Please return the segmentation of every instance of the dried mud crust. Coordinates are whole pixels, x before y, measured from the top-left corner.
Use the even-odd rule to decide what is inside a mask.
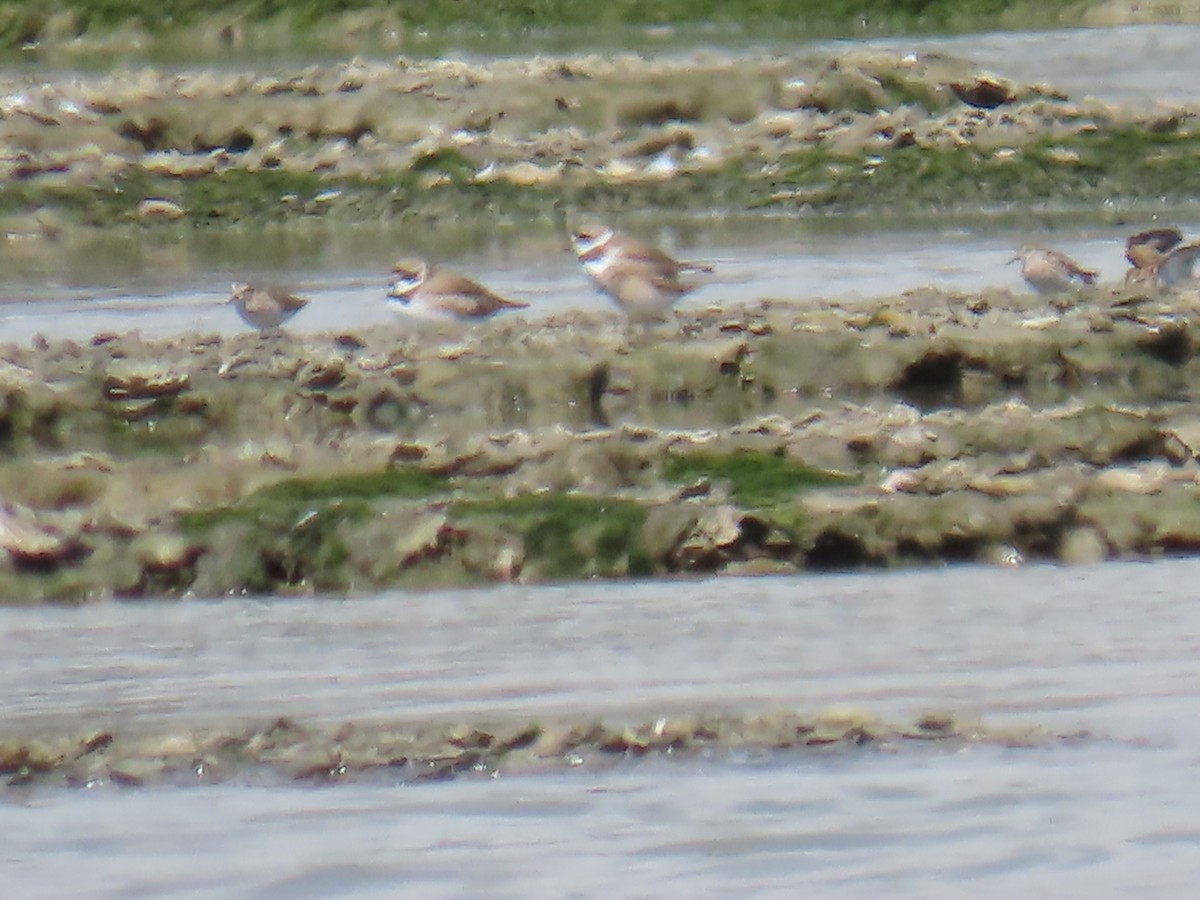
[[[695,52],[657,58],[632,54],[525,57],[490,61],[356,59],[336,64],[161,71],[150,68],[99,74],[0,77],[1,216],[10,235],[55,235],[68,226],[137,223],[159,229],[321,217],[439,222],[461,217],[555,223],[561,211],[763,209],[793,212],[975,210],[1006,204],[1066,203],[1103,209],[1126,199],[1165,195],[1182,202],[1200,194],[1195,157],[1200,134],[1194,110],[1161,106],[1124,108],[1090,99],[1070,99],[1050,86],[1019,84],[952,58],[858,50],[789,56]]]
[[[628,758],[773,752],[823,754],[869,749],[894,752],[902,748],[958,749],[964,746],[1043,747],[1088,739],[1087,733],[1058,733],[1025,726],[987,726],[976,719],[932,710],[905,724],[886,723],[864,709],[832,708],[808,716],[787,709],[754,714],[686,713],[626,724],[575,718],[503,723],[349,723],[330,726],[283,719],[252,726],[123,733],[99,730],[71,736],[0,740],[0,786],[98,787],[278,781],[333,783],[372,779],[416,783],[470,776],[518,775],[582,767],[606,767]]]
[[[746,307],[689,311],[661,330],[629,332],[616,321],[577,314],[535,324],[515,318],[441,338],[387,330],[309,338],[188,335],[158,342],[105,334],[86,344],[0,345],[0,595],[11,603],[113,597],[369,592],[388,587],[716,572],[750,574],[952,561],[1093,560],[1196,551],[1200,546],[1198,297],[1097,290],[1048,302],[1001,291],[968,295],[923,291],[877,301],[805,306],[766,301]]]

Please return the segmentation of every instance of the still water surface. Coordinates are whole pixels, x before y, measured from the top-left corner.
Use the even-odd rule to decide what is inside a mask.
[[[1087,728],[1091,739],[1034,749],[984,746],[949,751],[926,745],[825,755],[758,752],[622,762],[610,767],[423,785],[364,783],[324,788],[255,786],[8,792],[0,803],[0,889],[4,896],[534,896],[779,894],[807,887],[822,896],[1115,896],[1136,892],[1184,897],[1200,871],[1200,679],[1200,608],[1195,601],[1200,560],[1069,568],[959,569],[833,576],[587,585],[382,595],[371,599],[101,605],[79,609],[0,610],[0,691],[8,724],[20,731],[111,725],[161,727],[291,715],[306,721],[528,716],[566,712],[630,720],[679,709],[813,708],[844,702],[902,720],[930,706],[1058,731]]]

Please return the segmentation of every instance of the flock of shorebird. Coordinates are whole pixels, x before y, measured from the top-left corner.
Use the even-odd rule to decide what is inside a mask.
[[[663,320],[677,301],[698,286],[698,282],[685,278],[688,273],[712,273],[709,265],[678,260],[654,246],[603,225],[584,225],[571,232],[570,242],[587,276],[633,321]],[[466,322],[484,320],[501,311],[527,308],[529,304],[504,298],[463,275],[422,260],[403,260],[394,266],[387,296],[421,319]],[[309,301],[278,288],[234,284],[229,300],[248,324],[260,330],[275,330],[303,308]]]
[[[648,322],[664,320],[676,302],[699,285],[688,274],[713,272],[710,265],[678,260],[656,247],[603,225],[585,225],[571,232],[570,242],[583,268],[597,288],[609,297],[632,322]],[[394,266],[387,296],[421,319],[464,322],[480,321],[506,310],[528,308],[527,303],[504,298],[463,275],[422,260],[403,260]],[[1126,242],[1126,258],[1131,265],[1125,280],[1169,288],[1193,277],[1192,270],[1200,251],[1200,241],[1186,243],[1177,228],[1157,228],[1133,234]],[[1024,246],[1010,262],[1020,262],[1023,280],[1038,294],[1051,294],[1094,283],[1098,273],[1084,269],[1063,253],[1042,247]],[[277,329],[307,304],[307,300],[277,288],[235,284],[229,300],[248,324],[262,331]]]
[[[1130,265],[1125,276],[1125,283],[1138,283],[1167,288],[1176,286],[1193,278],[1193,269],[1200,252],[1200,241],[1184,242],[1182,233],[1176,228],[1156,228],[1132,234],[1126,241],[1125,256]],[[1020,262],[1022,278],[1038,294],[1060,293],[1081,285],[1092,285],[1098,273],[1084,269],[1063,253],[1048,248],[1025,246],[1009,262]]]
[[[684,276],[690,272],[713,272],[712,266],[677,259],[653,246],[600,224],[588,224],[571,232],[571,245],[593,284],[612,299],[631,321],[648,322],[664,319],[677,301],[699,285]],[[507,310],[524,310],[530,304],[502,297],[467,277],[420,259],[405,259],[393,266],[387,295],[415,317],[450,322],[476,322]],[[229,300],[247,323],[261,331],[275,330],[307,305],[307,300],[279,288],[234,284]]]

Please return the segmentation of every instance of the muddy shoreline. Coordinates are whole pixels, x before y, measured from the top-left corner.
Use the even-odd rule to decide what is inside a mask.
[[[575,312],[531,322],[514,316],[455,335],[430,337],[399,326],[336,334],[143,339],[136,331],[0,346],[0,598],[12,603],[153,597],[352,593],[470,583],[799,571],[953,562],[1090,561],[1194,552],[1200,545],[1195,293],[1107,287],[1048,300],[1002,291],[954,294],[931,289],[856,303],[723,302],[714,285],[709,306],[686,311],[662,331],[634,332],[612,317]],[[1157,105],[1126,108],[1000,77],[948,56],[848,50],[832,53],[525,56],[494,60],[362,59],[322,65],[10,76],[0,88],[1,215],[9,246],[56,247],[65,231],[123,229],[152,243],[185,231],[312,221],[401,224],[436,238],[467,222],[559,234],[571,215],[737,210],[803,216],[1031,208],[1063,199],[1110,213],[1143,196],[1200,197],[1200,111]]]
[[[243,68],[137,69],[0,76],[0,175],[0,222],[11,240],[32,236],[52,240],[66,229],[128,227],[147,233],[307,220],[400,222],[435,229],[465,219],[494,223],[518,221],[547,233],[571,213],[620,214],[645,208],[709,214],[714,210],[759,211],[808,217],[887,210],[893,216],[1062,204],[1108,210],[1137,206],[1145,196],[1165,196],[1180,204],[1200,195],[1192,160],[1200,137],[1200,119],[1190,107],[1139,104],[1128,108],[1093,99],[1069,97],[1051,85],[1020,83],[939,54],[898,54],[864,50],[736,53],[695,50],[679,54],[549,55],[475,61],[461,59],[365,58],[311,65],[265,64]]]
[[[631,331],[613,317],[572,313],[539,323],[513,318],[438,338],[403,330],[293,337],[187,335],[153,342],[128,334],[0,348],[2,488],[0,595],[10,602],[246,594],[362,594],[393,587],[704,573],[772,573],[947,562],[1090,561],[1194,552],[1200,545],[1200,419],[1195,412],[1197,301],[1195,294],[1099,289],[1049,300],[1001,291],[959,295],[928,290],[872,301],[795,305],[779,301],[687,311],[660,331]]]

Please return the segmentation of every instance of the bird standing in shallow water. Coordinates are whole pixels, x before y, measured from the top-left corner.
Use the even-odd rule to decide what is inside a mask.
[[[1021,262],[1021,274],[1026,283],[1038,294],[1060,293],[1080,284],[1089,285],[1094,283],[1097,273],[1083,269],[1066,255],[1051,249],[1027,246],[1022,248],[1008,263]]]
[[[609,296],[632,321],[663,320],[677,301],[699,285],[679,277],[686,272],[712,273],[712,266],[677,260],[656,247],[618,232],[604,225],[589,224],[572,231],[571,243],[584,269],[599,289]]]
[[[309,303],[306,299],[293,295],[282,289],[274,287],[259,287],[244,283],[234,283],[231,289],[231,295],[227,302],[234,305],[242,319],[248,324],[260,331],[275,330]]]
[[[401,260],[393,268],[393,277],[388,290],[388,297],[402,304],[409,313],[427,319],[467,322],[483,320],[503,310],[528,308],[528,303],[510,300],[493,293],[476,282],[455,272],[437,267],[423,260]]]

